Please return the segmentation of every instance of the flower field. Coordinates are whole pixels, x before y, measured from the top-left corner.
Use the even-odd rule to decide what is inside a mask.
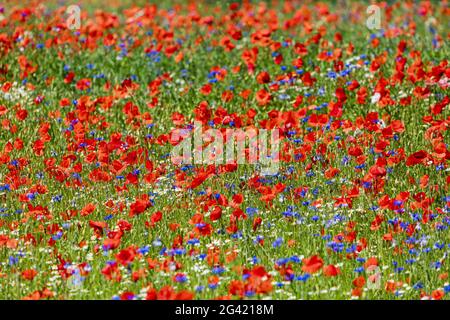
[[[450,5],[448,1],[388,1],[371,6],[369,1],[112,1],[8,1],[0,7],[0,299],[426,299],[450,299],[450,242],[450,64]],[[271,175],[261,173],[262,154],[258,154],[258,163],[223,161],[217,138],[206,135],[192,151],[201,161],[174,161],[173,150],[198,127],[201,133],[252,129],[256,133],[276,130],[278,151],[263,157],[277,168]],[[244,160],[250,158],[251,144],[244,149]]]

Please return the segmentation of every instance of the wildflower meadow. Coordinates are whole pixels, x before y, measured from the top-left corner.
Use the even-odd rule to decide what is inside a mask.
[[[0,299],[103,300],[179,300],[396,299],[450,299],[450,206],[450,64],[450,1],[278,1],[193,1],[171,0],[11,1],[0,3]]]

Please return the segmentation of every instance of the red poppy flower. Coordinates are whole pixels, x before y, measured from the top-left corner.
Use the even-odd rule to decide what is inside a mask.
[[[432,293],[432,298],[435,300],[441,300],[444,296],[444,291],[442,290],[434,290]]]
[[[129,213],[130,217],[132,217],[136,215],[141,214],[148,208],[152,205],[151,204],[148,199],[138,199],[133,203],[131,204]]]
[[[89,215],[93,213],[96,207],[96,205],[92,203],[88,203],[81,211],[80,214],[81,216],[85,216]]]
[[[82,78],[84,79],[81,79],[77,82],[76,87],[79,90],[85,90],[90,88],[91,84],[91,80],[86,78]]]

